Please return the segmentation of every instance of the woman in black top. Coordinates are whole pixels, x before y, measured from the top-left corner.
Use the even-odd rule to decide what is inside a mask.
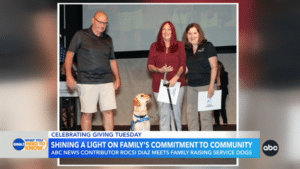
[[[199,25],[195,23],[191,23],[186,27],[183,37],[183,43],[185,46],[187,57],[188,79],[187,96],[187,113],[188,129],[191,131],[199,131],[199,116],[197,107],[198,103],[198,92],[203,91],[207,91],[208,93],[207,97],[210,98],[214,95],[216,77],[217,73],[218,66],[217,61],[217,53],[212,43],[208,42],[204,35],[203,31]],[[201,112],[200,111],[201,130],[208,131],[213,131],[213,126],[212,111],[205,111]]]

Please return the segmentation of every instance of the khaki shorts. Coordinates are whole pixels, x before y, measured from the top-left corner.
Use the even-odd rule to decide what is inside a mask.
[[[79,95],[81,107],[81,112],[86,113],[93,113],[97,112],[97,103],[99,103],[100,110],[103,112],[103,111],[115,109],[117,108],[116,103],[114,85],[113,83],[106,83],[104,84],[77,84],[77,88]]]

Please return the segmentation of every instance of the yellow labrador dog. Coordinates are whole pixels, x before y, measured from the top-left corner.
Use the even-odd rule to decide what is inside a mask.
[[[147,95],[143,93],[139,93],[135,98],[133,102],[134,109],[132,117],[131,130],[132,131],[150,131],[150,122],[149,118],[147,114],[147,104],[150,100],[150,95]]]

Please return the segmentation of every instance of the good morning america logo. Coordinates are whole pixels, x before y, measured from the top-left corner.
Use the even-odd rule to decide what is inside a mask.
[[[18,138],[14,140],[13,145],[14,148],[19,151],[34,151],[43,150],[47,149],[48,145],[48,143],[46,139],[42,138],[32,138],[28,139]]]

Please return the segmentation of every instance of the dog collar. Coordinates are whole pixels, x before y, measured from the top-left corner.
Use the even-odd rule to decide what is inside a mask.
[[[146,115],[143,116],[133,115],[137,118],[144,118]]]
[[[146,121],[150,121],[150,120],[147,115],[144,116],[137,116],[140,117],[145,117],[146,116],[146,118],[142,118],[136,121],[133,121],[132,119],[131,127],[131,131],[134,131],[135,124],[138,123]],[[135,116],[136,116],[136,115],[135,114]]]

